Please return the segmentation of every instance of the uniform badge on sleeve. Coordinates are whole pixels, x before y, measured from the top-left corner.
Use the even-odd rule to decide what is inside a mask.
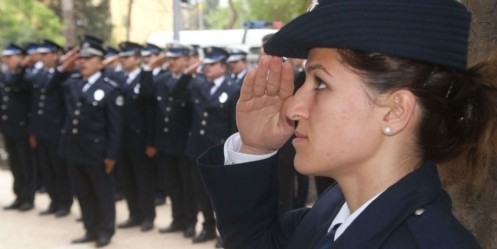
[[[94,94],[94,99],[97,101],[99,101],[103,99],[105,95],[104,91],[100,89],[99,89],[95,91]]]
[[[219,99],[218,97],[220,103],[222,104],[226,102],[228,98],[228,94],[225,92],[223,92],[219,97]]]
[[[116,101],[116,105],[119,106],[123,106],[124,104],[124,98],[121,96],[117,96]]]

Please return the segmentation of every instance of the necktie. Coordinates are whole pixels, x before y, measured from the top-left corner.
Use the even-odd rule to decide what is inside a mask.
[[[208,81],[207,83],[206,81],[205,91],[204,89],[206,96],[209,96],[213,94],[213,87],[216,85],[212,82]]]
[[[329,249],[334,242],[334,239],[336,231],[341,224],[336,224],[332,229],[332,230],[325,235],[314,248],[315,249]]]

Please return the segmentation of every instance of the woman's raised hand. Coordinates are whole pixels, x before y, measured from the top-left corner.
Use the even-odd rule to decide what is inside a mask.
[[[241,88],[240,97],[237,104],[236,119],[238,128],[242,141],[241,152],[249,154],[267,154],[282,147],[294,132],[294,126],[293,121],[289,120],[284,113],[285,106],[283,102],[293,95],[294,83],[293,66],[289,63],[283,63],[281,58],[269,56],[262,56],[259,62],[258,68],[254,71],[250,71],[246,77]]]

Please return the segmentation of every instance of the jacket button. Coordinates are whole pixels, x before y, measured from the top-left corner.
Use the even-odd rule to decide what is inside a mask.
[[[82,105],[82,103],[81,102],[77,102],[76,106],[77,104],[77,107],[81,107]]]
[[[204,112],[203,115],[204,117],[208,117],[208,112]]]
[[[160,97],[159,95],[157,98],[158,101],[161,101],[162,99],[161,95]]]
[[[8,116],[6,115],[2,115],[2,120],[7,120],[8,118]]]
[[[46,98],[46,96],[44,95],[40,95],[40,99],[43,100],[47,99]]]
[[[73,119],[72,122],[73,125],[77,125],[79,123],[78,119]]]
[[[415,210],[414,215],[418,216],[422,215],[425,211],[425,209],[423,208],[419,208]]]
[[[73,128],[72,131],[73,134],[77,134],[78,133],[78,129],[77,128]]]
[[[201,123],[204,127],[206,124],[206,120],[202,120]]]
[[[44,111],[40,109],[39,111],[38,109],[38,115],[43,115],[44,113]]]
[[[167,117],[165,117],[164,120],[164,122],[168,123],[169,122],[169,118]]]
[[[164,132],[167,133],[169,132],[169,129],[168,128],[164,128]]]
[[[169,97],[168,99],[171,103],[173,101],[173,97]]]
[[[200,135],[204,135],[205,133],[205,132],[202,128],[199,132]]]
[[[3,101],[8,101],[9,99],[9,97],[8,96],[4,96],[3,99]]]
[[[166,112],[170,112],[171,110],[171,108],[170,107],[166,107]]]
[[[74,113],[74,115],[78,116],[80,113],[80,111],[79,110],[75,110]]]
[[[7,109],[7,105],[2,105],[1,108],[2,110],[6,110]]]

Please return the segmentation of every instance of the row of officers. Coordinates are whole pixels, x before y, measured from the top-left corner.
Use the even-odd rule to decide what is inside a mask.
[[[242,81],[246,73],[246,52],[239,50],[230,51],[217,47],[203,48],[203,58],[199,59],[197,47],[178,43],[169,44],[164,50],[152,44],[141,45],[133,42],[121,42],[118,50],[106,47],[100,39],[90,36],[83,36],[79,45],[66,52],[57,44],[48,40],[24,49],[12,43],[1,51],[5,70],[0,75],[0,128],[9,157],[9,163],[14,179],[13,187],[16,198],[13,203],[3,209],[27,211],[33,208],[36,181],[34,165],[31,161],[36,158],[51,202],[48,208],[40,214],[62,217],[69,214],[75,194],[80,207],[85,234],[71,242],[76,243],[94,242],[98,248],[108,245],[115,231],[115,180],[112,173],[117,169],[129,211],[129,218],[116,226],[120,228],[139,227],[143,232],[154,228],[156,189],[165,189],[171,200],[173,221],[168,227],[162,228],[160,232],[181,232],[195,243],[216,239],[215,216],[209,199],[196,168],[195,159],[209,147],[221,143],[236,130],[235,109]],[[202,231],[194,231],[199,210],[204,215]]]

